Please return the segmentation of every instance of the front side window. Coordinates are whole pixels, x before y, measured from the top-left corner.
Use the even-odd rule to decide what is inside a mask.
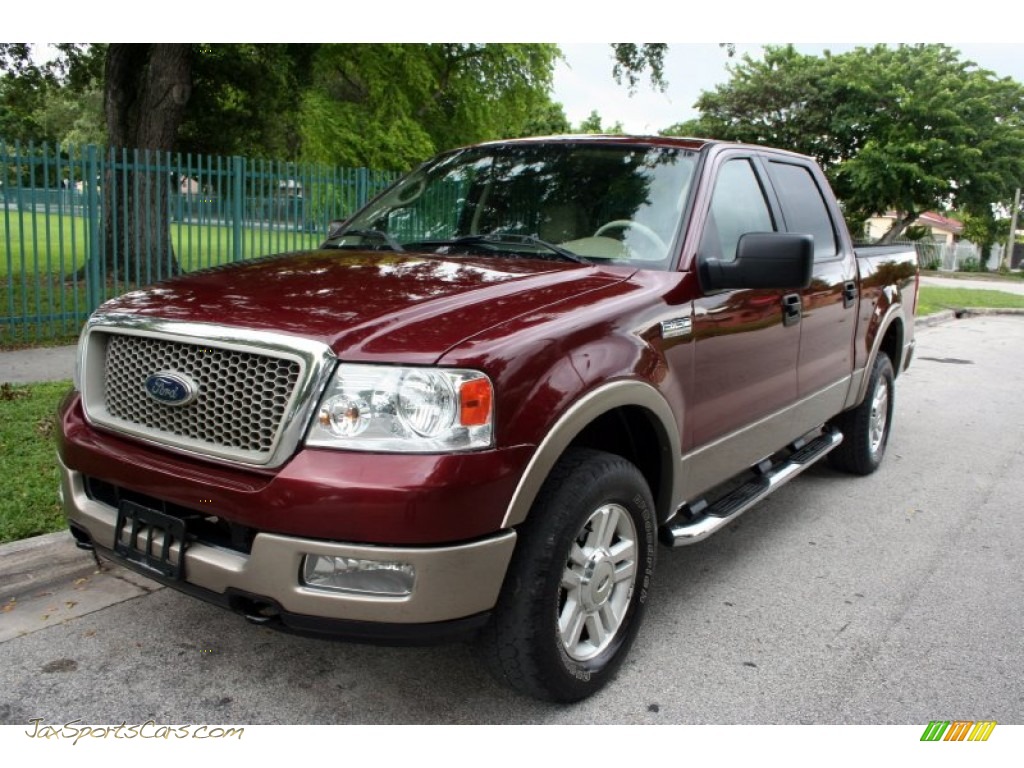
[[[702,238],[700,250],[701,258],[734,262],[740,237],[745,234],[755,232],[770,232],[776,229],[762,189],[750,160],[737,158],[726,162],[722,165],[715,180],[710,209]]]
[[[326,245],[330,247],[387,247],[413,251],[431,251],[454,255],[464,253],[557,258],[559,252],[595,262],[633,264],[647,268],[669,268],[696,160],[694,152],[676,148],[557,143],[515,144],[475,147],[446,155],[419,168],[357,214]]]

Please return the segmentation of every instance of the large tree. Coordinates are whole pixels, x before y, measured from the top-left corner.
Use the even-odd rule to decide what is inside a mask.
[[[539,115],[551,114],[549,91],[558,48],[547,44],[438,44],[366,44],[321,46],[312,57],[312,81],[303,93],[299,123],[303,156],[307,159],[380,168],[404,169],[442,149],[501,136],[522,135]]]
[[[993,204],[1007,201],[1024,176],[1024,89],[1020,84],[982,69],[943,44],[861,47],[847,53],[817,57],[800,54],[791,46],[765,48],[763,60],[746,57],[730,67],[730,81],[698,99],[699,119],[667,129],[667,133],[700,135],[779,146],[812,155],[822,163],[851,221],[894,210],[899,215],[883,241],[895,240],[923,211],[957,209],[990,218]]]
[[[127,148],[159,153],[174,150],[179,128],[185,116],[192,90],[192,47],[188,44],[133,44],[113,43],[106,48],[104,109],[110,150],[115,153]],[[109,166],[103,186],[106,195],[103,210],[106,257],[112,273],[118,264],[125,264],[123,278],[135,280],[143,276],[161,276],[181,272],[172,247],[166,211],[169,182],[166,172],[151,163],[145,163],[144,168],[118,169]]]

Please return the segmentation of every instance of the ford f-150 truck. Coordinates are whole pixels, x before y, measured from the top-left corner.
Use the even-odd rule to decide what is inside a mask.
[[[93,314],[81,336],[75,388],[61,407],[62,496],[71,531],[81,545],[173,587],[282,629],[382,642],[424,642],[471,634],[497,678],[535,697],[567,702],[590,695],[614,675],[638,632],[651,585],[659,541],[675,548],[703,540],[821,457],[856,475],[873,472],[883,459],[892,423],[895,379],[911,360],[918,271],[913,249],[854,249],[837,202],[819,168],[807,157],[760,147],[691,139],[593,136],[498,141],[448,152],[422,165],[332,231],[321,247],[192,273],[113,299]]]

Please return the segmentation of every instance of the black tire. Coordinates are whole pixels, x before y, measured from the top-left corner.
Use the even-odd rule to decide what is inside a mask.
[[[872,367],[864,400],[856,407],[839,415],[832,423],[843,433],[844,441],[827,456],[831,465],[838,470],[857,475],[869,475],[881,465],[887,445],[892,423],[895,390],[893,368],[888,355],[880,352],[876,357]]]
[[[578,701],[596,692],[612,678],[622,663],[641,624],[655,563],[656,545],[655,509],[650,491],[638,468],[619,456],[592,450],[572,449],[558,463],[542,489],[524,525],[519,530],[515,552],[493,618],[480,634],[479,647],[490,671],[500,681],[521,692],[543,700],[562,702]]]

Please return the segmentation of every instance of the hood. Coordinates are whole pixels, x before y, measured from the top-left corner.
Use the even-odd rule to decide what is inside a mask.
[[[118,297],[101,306],[100,313],[117,313],[287,333],[327,343],[338,357],[351,360],[387,360],[410,363],[431,363],[460,342],[491,327],[565,299],[624,280],[629,273],[602,267],[528,259],[443,257],[402,253],[319,250],[271,257],[193,273]]]

